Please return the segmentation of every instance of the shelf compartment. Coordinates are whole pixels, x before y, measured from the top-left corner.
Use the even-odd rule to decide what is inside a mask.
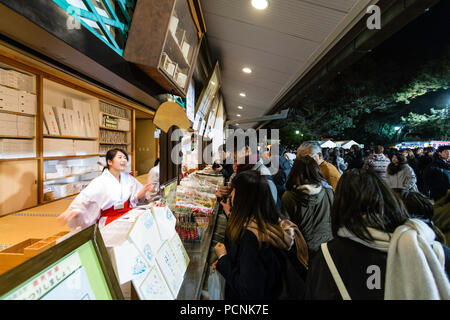
[[[54,135],[44,134],[44,137],[49,138],[56,138],[65,139],[82,140],[98,140],[98,138],[96,137],[84,137],[70,136]]]
[[[92,172],[88,172],[80,174],[74,174],[62,177],[47,179],[42,180],[45,182],[52,181],[61,180],[73,177],[75,177],[87,175],[94,173],[101,173],[101,171],[90,171]]]
[[[120,129],[110,128],[101,126],[99,127],[100,129],[109,130],[115,131],[126,132],[131,132],[128,130],[124,130]]]
[[[102,156],[99,154],[92,154],[88,155],[74,155],[56,156],[46,156],[42,158],[45,160],[56,160],[65,159],[80,158],[95,157]]]

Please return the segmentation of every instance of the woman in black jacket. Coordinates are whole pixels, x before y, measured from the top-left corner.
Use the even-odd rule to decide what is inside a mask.
[[[386,299],[405,300],[450,299],[450,287],[444,265],[449,263],[445,247],[435,241],[435,234],[425,223],[417,219],[411,219],[402,201],[384,182],[374,171],[363,169],[354,169],[344,173],[338,183],[331,212],[334,239],[327,243],[321,245],[321,249],[314,258],[308,273],[306,299],[328,300],[355,299],[369,300],[374,299]],[[438,249],[441,245],[443,250]]]
[[[286,294],[286,288],[283,284],[295,283],[294,290],[290,292],[287,298],[294,299],[302,299],[304,294],[304,283],[302,279],[306,270],[303,266],[307,265],[307,247],[296,225],[287,220],[281,220],[274,201],[266,178],[257,171],[249,170],[237,175],[232,181],[232,190],[231,197],[232,209],[227,203],[222,203],[225,211],[231,211],[225,234],[225,244],[218,243],[214,249],[218,257],[216,268],[226,280],[225,295],[225,300],[268,300],[279,299],[281,295]],[[289,255],[295,257],[298,267],[296,272],[286,272],[286,259]]]
[[[327,184],[316,161],[312,157],[306,156],[296,160],[290,173],[286,184],[287,190],[282,198],[283,213],[294,223],[298,226],[304,237],[308,246],[310,258],[320,249],[320,243],[330,241],[332,237],[330,211],[334,196],[332,187]]]

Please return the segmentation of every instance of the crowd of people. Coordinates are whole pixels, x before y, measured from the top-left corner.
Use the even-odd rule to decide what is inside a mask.
[[[228,219],[224,243],[218,243],[215,248],[217,259],[213,266],[225,279],[225,299],[450,299],[450,250],[447,246],[450,236],[450,146],[442,146],[435,150],[430,148],[398,151],[377,146],[365,152],[355,144],[350,150],[322,149],[317,142],[303,142],[294,153],[289,149],[281,151],[279,171],[271,176],[258,153],[253,153],[247,143],[243,150],[229,150],[235,161],[234,165],[216,165],[215,169],[230,179],[230,184],[219,188],[217,195]],[[245,154],[245,163],[237,164],[238,154]],[[223,150],[223,160],[227,153]]]

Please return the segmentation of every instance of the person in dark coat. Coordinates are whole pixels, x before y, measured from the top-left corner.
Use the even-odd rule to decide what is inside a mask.
[[[221,174],[228,180],[234,172],[232,163],[226,163],[227,156],[226,153],[226,146],[225,144],[221,146],[220,146],[218,150],[219,153],[221,157],[221,161],[217,162],[214,163],[212,167],[215,172]]]
[[[266,179],[260,172],[253,170],[247,170],[237,175],[232,181],[231,206],[227,203],[222,203],[224,210],[229,212],[230,217],[226,228],[224,244],[218,243],[214,249],[218,257],[216,268],[225,278],[225,300],[275,300],[282,294],[283,288],[282,283],[297,281],[291,299],[302,299],[304,295],[304,279],[306,275],[306,267],[308,263],[307,246],[296,225],[288,220],[282,219],[277,209]],[[283,273],[285,261],[281,258],[288,252],[292,253],[299,265],[298,272]]]
[[[287,216],[293,222],[297,225],[304,236],[309,250],[309,254],[311,259],[319,249],[322,242],[326,242],[332,239],[331,222],[330,212],[333,199],[333,190],[326,182],[322,175],[321,171],[315,160],[309,156],[305,156],[296,160],[287,181],[287,190],[282,198],[283,214]]]
[[[286,182],[292,166],[288,159],[287,159],[282,156],[285,152],[285,148],[281,148],[278,156],[279,160],[278,166],[279,165],[278,170],[272,177],[274,183],[275,183],[277,190],[278,197],[281,199],[283,194],[286,190]],[[276,155],[272,154],[271,153],[271,157]],[[275,146],[272,146],[271,151],[272,149]]]
[[[433,156],[433,159],[430,165],[428,165],[424,172],[423,177],[425,185],[426,193],[429,193],[429,196],[436,201],[440,199],[445,196],[447,192],[450,188],[450,144],[445,146],[440,146],[437,150]]]
[[[359,169],[363,167],[364,163],[364,157],[361,148],[357,145],[352,145],[350,148],[350,152],[347,159],[346,160],[348,164],[348,170],[355,168]]]
[[[366,300],[397,299],[448,299],[450,295],[450,287],[448,281],[448,265],[450,261],[450,253],[446,247],[434,241],[435,234],[426,224],[418,219],[411,219],[402,201],[372,169],[352,169],[344,173],[338,184],[331,212],[332,222],[333,240],[321,245],[321,249],[313,259],[307,277],[306,299],[323,300],[359,299]],[[434,250],[432,246],[442,246],[444,253],[438,250]]]

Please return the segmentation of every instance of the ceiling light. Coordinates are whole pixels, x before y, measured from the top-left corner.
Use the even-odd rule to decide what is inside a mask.
[[[267,8],[268,6],[268,1],[266,0],[252,0],[251,3],[253,7],[259,10],[263,10]]]
[[[252,73],[252,70],[250,68],[246,67],[245,66],[242,70],[243,72],[248,74]]]
[[[217,84],[213,81],[211,81],[211,84],[213,85]]]
[[[236,126],[239,126],[239,123],[236,123]]]
[[[242,97],[246,97],[246,94],[244,93],[240,93],[241,98]]]
[[[239,117],[241,117],[241,115],[239,114],[236,115]]]
[[[244,108],[241,106],[236,107],[241,110]]]

